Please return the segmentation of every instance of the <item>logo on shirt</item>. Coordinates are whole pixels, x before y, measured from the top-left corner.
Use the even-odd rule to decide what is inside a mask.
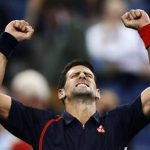
[[[106,132],[103,126],[101,124],[97,129],[97,130],[99,133],[103,133],[104,134]]]

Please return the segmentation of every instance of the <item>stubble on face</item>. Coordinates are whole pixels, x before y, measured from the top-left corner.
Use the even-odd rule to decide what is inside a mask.
[[[76,86],[72,92],[72,98],[77,99],[89,100],[94,98],[94,94],[89,87],[85,87],[87,86],[83,84],[84,85],[80,84],[82,85],[78,85],[77,88]]]
[[[71,68],[67,74],[67,79],[66,83],[65,88],[68,94],[69,95],[67,95],[69,99],[81,99],[85,101],[90,100],[95,99],[95,93],[96,87],[95,82],[94,75],[87,67],[81,66],[76,66],[72,68]]]

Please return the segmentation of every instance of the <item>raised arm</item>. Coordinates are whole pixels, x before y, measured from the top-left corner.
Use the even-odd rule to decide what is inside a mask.
[[[131,10],[128,12],[127,12],[121,17],[122,21],[126,27],[134,29],[138,31],[139,31],[139,33],[144,43],[148,53],[149,59],[150,61],[150,19],[148,15],[144,10],[137,9],[135,10]]]
[[[136,29],[139,33],[144,43],[148,53],[149,61],[150,63],[150,19],[147,13],[143,10],[138,9],[136,10],[130,10],[130,11],[125,13],[122,17],[122,20],[125,26],[129,28]],[[141,94],[141,98],[143,110],[143,112],[146,116],[150,116],[150,87],[148,87],[148,88],[144,90]]]
[[[4,79],[5,70],[8,59],[12,52],[14,47],[16,46],[18,42],[25,40],[30,39],[33,33],[33,30],[31,26],[29,26],[29,24],[23,20],[16,20],[11,22],[6,26],[5,31],[5,32],[1,34],[0,39],[0,86],[2,85],[3,77]],[[9,112],[11,105],[11,97],[0,93],[0,117],[4,119],[7,119],[9,114]]]

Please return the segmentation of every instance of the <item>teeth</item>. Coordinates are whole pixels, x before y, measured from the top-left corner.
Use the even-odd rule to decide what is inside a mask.
[[[84,83],[80,83],[75,86],[77,86],[82,84],[83,85],[89,86],[88,85]]]

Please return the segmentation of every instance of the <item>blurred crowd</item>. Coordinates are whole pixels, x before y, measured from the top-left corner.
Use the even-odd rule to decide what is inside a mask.
[[[143,9],[150,14],[150,2],[147,0],[82,0],[78,1],[74,0],[5,0],[0,0],[0,31],[2,32],[7,24],[12,20],[26,19],[34,28],[35,32],[32,40],[24,42],[19,44],[9,61],[5,76],[4,85],[9,89],[3,88],[2,91],[8,93],[20,100],[26,105],[42,109],[49,109],[59,113],[63,111],[63,104],[57,99],[57,84],[59,77],[61,71],[66,64],[73,59],[85,59],[90,61],[95,68],[97,78],[98,86],[102,91],[101,97],[101,101],[97,103],[97,108],[101,115],[114,108],[121,104],[124,104],[136,98],[144,88],[148,86],[150,82],[150,68],[146,51],[143,44],[136,31],[124,27],[120,19],[121,15],[129,9]],[[24,149],[19,147],[25,144],[25,143],[11,136],[4,129],[0,129],[0,150],[15,150]],[[149,150],[150,146],[149,141],[150,135],[144,133],[150,132],[150,127],[146,127],[129,146],[129,150]],[[7,140],[4,140],[4,136],[13,143],[8,146]],[[26,145],[30,150],[31,146]]]

